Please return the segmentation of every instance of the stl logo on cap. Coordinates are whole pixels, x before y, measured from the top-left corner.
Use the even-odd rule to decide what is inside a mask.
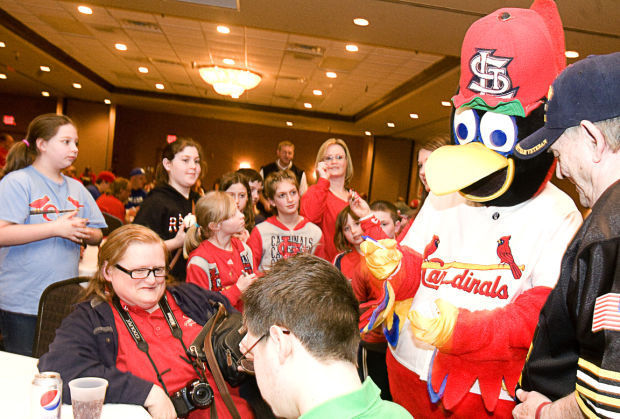
[[[51,390],[42,394],[40,400],[40,404],[43,409],[50,411],[52,411],[56,409],[60,403],[60,392],[57,390]]]
[[[468,86],[470,90],[480,93],[481,95],[490,94],[506,99],[513,98],[520,87],[512,88],[512,81],[508,73],[507,67],[514,58],[508,57],[494,56],[496,49],[476,49],[477,53],[470,59],[470,68],[473,76]]]

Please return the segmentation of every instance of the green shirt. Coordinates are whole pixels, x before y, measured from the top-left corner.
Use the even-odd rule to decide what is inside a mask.
[[[392,402],[386,401],[380,399],[380,390],[369,377],[364,382],[360,389],[350,393],[327,401],[312,409],[301,416],[300,419],[309,419],[332,418],[344,419],[349,418],[367,418],[378,419],[382,418],[399,419],[410,419],[413,417],[402,407]]]

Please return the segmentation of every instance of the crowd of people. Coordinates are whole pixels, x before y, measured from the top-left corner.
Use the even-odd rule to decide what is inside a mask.
[[[109,171],[76,175],[78,132],[66,115],[45,114],[33,119],[23,142],[1,137],[9,149],[0,185],[0,326],[5,350],[31,356],[39,297],[48,284],[77,276],[81,245],[99,245],[97,269],[74,312],[62,323],[48,352],[40,358],[39,369],[59,371],[65,383],[80,376],[102,376],[110,382],[105,402],[143,405],[154,418],[175,418],[198,382],[213,388],[212,410],[190,407],[189,417],[237,417],[292,417],[520,417],[617,417],[620,411],[618,314],[620,278],[620,53],[586,58],[563,70],[556,45],[549,43],[547,56],[554,65],[541,74],[532,94],[526,81],[509,107],[485,102],[471,82],[477,70],[465,59],[450,135],[430,139],[418,153],[419,176],[425,189],[420,213],[400,201],[368,201],[350,187],[355,168],[346,142],[329,137],[318,149],[315,165],[317,183],[308,186],[305,171],[293,164],[294,144],[283,140],[276,149],[277,160],[258,169],[241,169],[220,175],[214,190],[204,192],[199,181],[206,171],[202,146],[192,138],[179,138],[165,147],[151,180],[143,168],[134,168],[125,179]],[[187,348],[220,306],[243,313],[245,335],[239,347],[256,377],[237,387],[218,388],[212,373],[186,357]],[[465,41],[490,25],[503,25],[515,15],[538,19],[520,9],[507,9],[474,22]],[[548,181],[553,173],[576,184],[582,205],[593,209],[584,222],[571,198]],[[102,231],[111,215],[124,224],[103,238]]]

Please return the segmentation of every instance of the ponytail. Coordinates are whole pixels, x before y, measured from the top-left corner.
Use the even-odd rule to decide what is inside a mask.
[[[68,116],[49,113],[38,116],[31,121],[27,129],[26,139],[14,145],[9,152],[7,156],[7,160],[3,175],[5,175],[13,171],[24,168],[32,164],[38,155],[37,140],[42,139],[48,141],[57,134],[58,130],[61,126],[69,124],[74,125],[73,121]]]
[[[201,244],[204,239],[202,232],[202,228],[197,225],[193,225],[187,230],[183,248],[183,255],[186,260],[190,253],[194,250]]]

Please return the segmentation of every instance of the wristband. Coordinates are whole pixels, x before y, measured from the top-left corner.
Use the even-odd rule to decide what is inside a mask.
[[[542,409],[546,406],[552,403],[553,402],[548,401],[540,404],[536,410],[535,415],[535,419],[540,419],[541,417]]]

